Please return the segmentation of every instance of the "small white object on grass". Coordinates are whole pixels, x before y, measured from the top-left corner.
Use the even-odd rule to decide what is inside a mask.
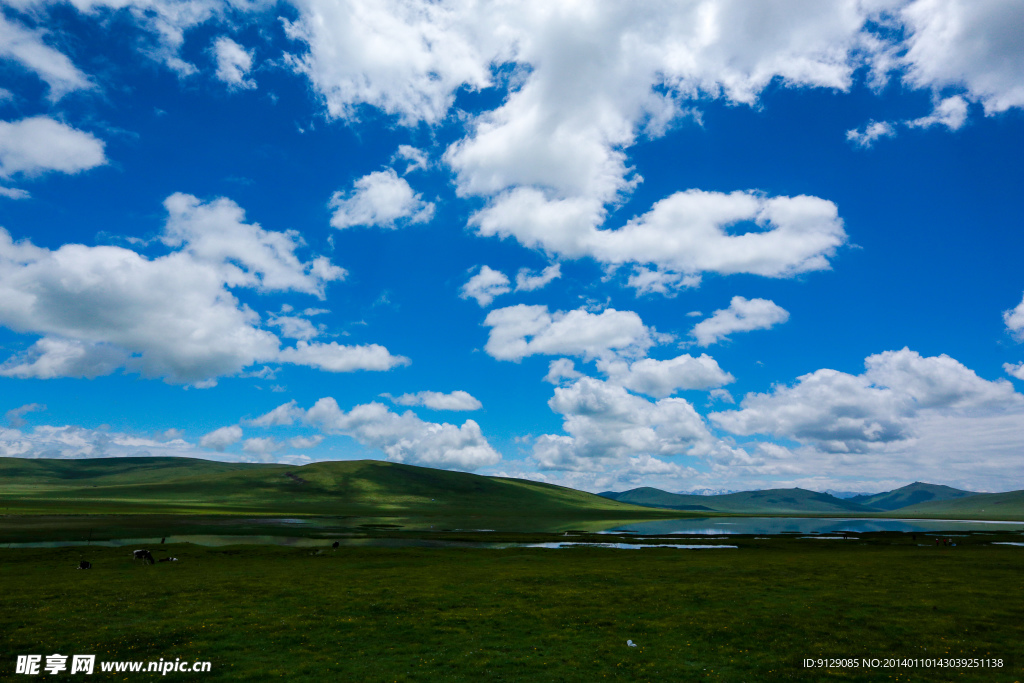
[[[627,639],[627,645],[630,647],[637,647],[637,643],[636,645],[630,638],[628,641]]]

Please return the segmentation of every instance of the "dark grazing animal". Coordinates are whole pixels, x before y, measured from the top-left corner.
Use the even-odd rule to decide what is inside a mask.
[[[92,566],[91,562],[85,560],[81,560],[77,569],[90,569],[93,567]]]
[[[141,559],[146,563],[151,565],[155,563],[155,560],[149,550],[142,549],[144,550],[137,550],[133,551],[133,560]]]
[[[338,541],[336,541],[332,544],[332,548],[336,550],[337,549],[339,548],[340,544]]]
[[[157,561],[160,562],[174,562],[178,561],[176,557],[166,557],[168,558],[163,558]]]

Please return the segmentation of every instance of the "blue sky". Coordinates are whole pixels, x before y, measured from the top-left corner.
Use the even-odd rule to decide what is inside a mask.
[[[0,228],[0,455],[24,457],[168,456],[293,463],[368,457],[482,473],[528,477],[595,491],[649,485],[675,491],[777,487],[876,491],[922,480],[978,490],[1024,489],[1024,285],[1020,149],[1024,149],[1024,8],[1013,2],[649,3],[293,2],[5,0],[0,21]]]

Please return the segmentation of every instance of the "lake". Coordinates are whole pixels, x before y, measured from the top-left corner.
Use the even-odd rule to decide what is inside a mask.
[[[888,531],[915,533],[971,531],[1004,531],[1024,530],[1024,522],[896,519],[864,518],[744,517],[693,518],[653,521],[617,526],[598,532],[608,534],[634,533],[647,536],[678,535],[727,535],[734,534],[755,535],[808,534],[842,532],[858,533]]]

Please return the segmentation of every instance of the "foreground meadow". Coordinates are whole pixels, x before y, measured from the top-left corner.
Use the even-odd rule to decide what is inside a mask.
[[[100,660],[209,660],[210,674],[167,674],[176,680],[525,681],[843,680],[848,681],[1021,681],[1021,625],[1024,621],[1024,547],[990,545],[991,538],[971,537],[952,547],[925,545],[899,534],[880,534],[849,542],[780,537],[730,540],[738,550],[616,549],[351,548],[312,550],[269,546],[200,547],[187,544],[162,545],[158,557],[176,555],[180,561],[148,565],[132,560],[129,548],[0,549],[1,676],[8,680],[31,680],[14,674],[16,654],[96,654]],[[972,657],[1003,659],[1002,669],[803,669],[803,658]],[[74,569],[84,556],[94,564],[91,571]],[[119,680],[148,679],[148,674],[120,674]]]

